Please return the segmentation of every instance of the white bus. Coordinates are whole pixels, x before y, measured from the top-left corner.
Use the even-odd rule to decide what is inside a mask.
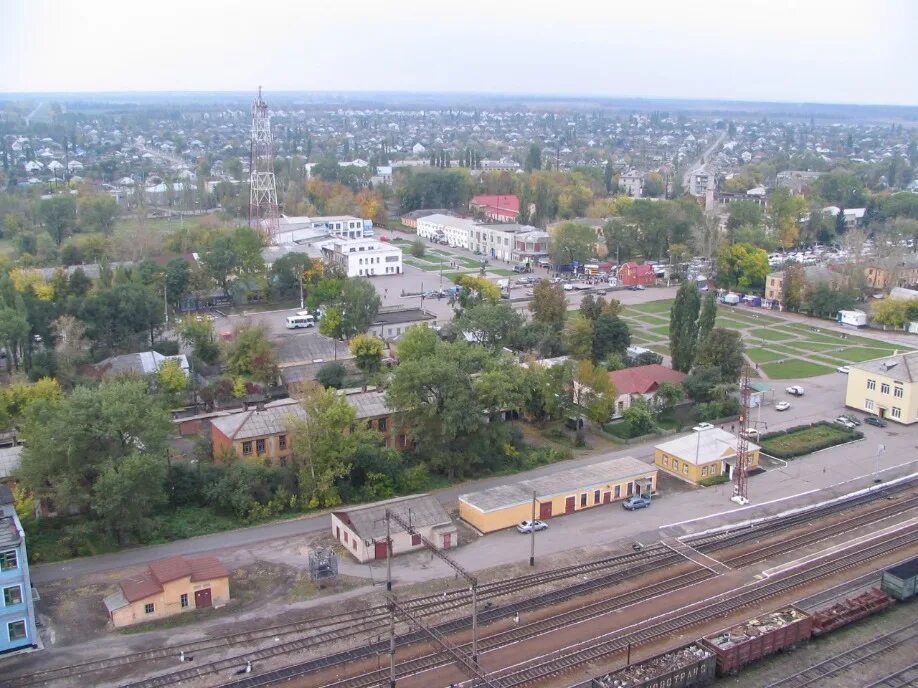
[[[287,329],[307,328],[315,326],[315,318],[311,315],[296,315],[286,317],[286,325]]]

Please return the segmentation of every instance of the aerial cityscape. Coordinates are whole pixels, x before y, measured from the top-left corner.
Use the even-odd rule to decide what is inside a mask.
[[[284,0],[261,3],[4,0],[0,13],[0,687],[388,688],[680,688],[694,686],[893,688],[918,686],[918,81],[917,8],[905,0],[627,5],[578,0],[563,5],[500,3],[321,6]]]

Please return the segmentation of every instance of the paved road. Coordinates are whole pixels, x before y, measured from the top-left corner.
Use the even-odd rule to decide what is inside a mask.
[[[862,425],[866,440],[812,455],[753,478],[750,482],[751,499],[757,504],[864,476],[868,484],[876,463],[878,446],[885,445],[885,452],[879,456],[880,468],[900,473],[918,469],[918,432],[892,424],[886,430]],[[645,512],[625,513],[617,504],[607,509],[593,509],[552,521],[550,530],[539,534],[539,549],[544,555],[629,538],[651,538],[659,526],[712,514],[737,511],[738,507],[729,501],[730,485],[700,491],[693,490],[662,496]],[[93,557],[33,567],[32,574],[35,584],[141,564],[170,555],[257,547],[261,543],[321,532],[330,527],[327,514],[307,517]],[[845,375],[835,374],[798,381],[808,390],[803,399],[790,399],[791,409],[783,413],[773,410],[774,400],[789,399],[782,389],[795,381],[782,381],[764,408],[753,411],[752,418],[759,428],[771,430],[833,417],[843,412]],[[632,456],[650,462],[652,458],[652,443],[601,455],[591,455],[512,476],[490,478],[451,487],[435,492],[441,502],[452,507],[459,495],[495,485],[515,482],[621,456]],[[528,559],[528,547],[515,532],[494,533],[456,551],[456,556],[461,563],[475,570]],[[404,580],[428,579],[443,574],[434,561],[419,567],[415,556],[396,559],[397,576]],[[341,572],[369,576],[368,568],[342,560]]]
[[[703,167],[710,158],[713,153],[723,142],[727,137],[727,132],[722,132],[718,138],[688,169],[683,176],[683,192],[689,193],[691,186],[691,178],[694,173]]]

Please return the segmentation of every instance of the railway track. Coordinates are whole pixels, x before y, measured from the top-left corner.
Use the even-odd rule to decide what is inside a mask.
[[[247,660],[255,661],[328,643],[388,633],[388,612],[385,605],[380,604],[361,611],[347,612],[164,647],[79,664],[47,669],[7,679],[11,688],[39,685],[63,678],[80,678],[100,671],[178,656],[180,651],[190,654],[240,645],[252,645],[261,642],[274,642],[271,646],[221,661],[156,677],[130,685],[140,687],[163,686],[200,675],[204,666],[221,665],[221,669],[238,667]],[[681,557],[661,545],[652,545],[641,552],[612,556],[591,562],[479,585],[479,599],[484,602],[520,591],[573,578],[599,574],[598,578],[556,591],[553,601],[545,597],[478,612],[480,620],[486,622],[540,605],[551,604],[614,582],[618,571],[638,562],[643,571],[681,561]],[[697,539],[690,539],[696,549],[714,551],[795,526],[802,522],[821,517],[873,500],[910,489],[911,484],[903,483],[843,501],[823,506],[750,528],[744,527]],[[405,600],[404,604],[412,611],[428,616],[453,611],[470,604],[470,593],[467,587]],[[312,671],[355,658],[339,652],[338,661],[325,662],[320,657]],[[461,619],[445,625],[447,633],[468,625],[470,621]],[[897,503],[871,512],[902,509],[903,503]],[[276,639],[299,634],[306,635],[280,644]],[[405,645],[416,640],[413,633],[400,638]],[[359,648],[365,656],[375,654],[371,647]],[[918,497],[911,496],[912,502],[918,502]],[[854,518],[865,518],[866,513]]]
[[[913,663],[910,666],[888,675],[885,677],[864,687],[865,688],[914,688],[918,683],[918,663]]]
[[[604,660],[626,649],[628,645],[640,645],[685,631],[694,626],[726,616],[746,607],[754,605],[774,596],[812,582],[918,542],[918,532],[906,532],[856,551],[831,558],[818,565],[772,581],[750,584],[747,590],[739,593],[735,591],[719,596],[720,600],[697,603],[684,610],[674,612],[560,650],[545,657],[492,673],[490,677],[504,688],[515,688],[560,675],[586,663]],[[463,688],[471,688],[472,683],[468,682],[459,685]]]
[[[840,674],[865,661],[876,657],[918,638],[918,621],[914,621],[906,625],[876,638],[865,644],[837,654],[809,667],[804,670],[768,685],[767,688],[803,688]]]

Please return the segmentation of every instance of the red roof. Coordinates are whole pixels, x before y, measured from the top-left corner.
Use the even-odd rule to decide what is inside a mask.
[[[656,390],[662,382],[680,383],[686,378],[685,374],[663,366],[659,364],[652,364],[632,368],[628,368],[608,373],[609,380],[614,384],[618,394],[647,394]]]
[[[471,204],[499,212],[518,214],[520,206],[519,200],[516,195],[477,195],[472,198]]]
[[[206,555],[195,557],[187,557],[177,556],[152,562],[146,572],[120,581],[120,586],[124,595],[128,602],[134,602],[161,592],[165,583],[187,577],[193,582],[229,577],[228,571],[215,556]]]
[[[649,274],[654,274],[652,266],[648,264],[639,264],[632,262],[627,262],[621,265],[620,271],[632,272],[636,275]]]

